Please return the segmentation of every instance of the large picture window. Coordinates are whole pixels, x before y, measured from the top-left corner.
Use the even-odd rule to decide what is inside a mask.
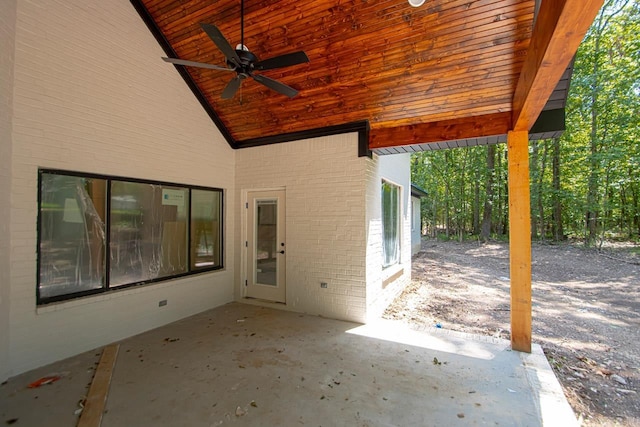
[[[37,291],[38,303],[41,304],[195,273],[222,268],[222,190],[174,184],[81,174],[60,171],[40,170],[39,185],[38,282]]]
[[[383,262],[383,267],[388,267],[399,262],[400,258],[400,189],[397,185],[384,181],[382,183],[382,208]]]

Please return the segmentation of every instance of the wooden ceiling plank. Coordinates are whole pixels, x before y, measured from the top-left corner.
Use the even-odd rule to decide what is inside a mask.
[[[333,42],[329,39],[321,39],[322,43],[314,47],[314,43],[305,43],[304,48],[308,53],[314,49],[320,49],[319,56],[327,49],[340,52],[346,57],[351,58],[348,46],[353,46],[356,52],[364,53],[368,51],[374,51],[391,44],[397,46],[403,42],[395,38],[394,35],[413,34],[412,39],[406,43],[410,51],[420,51],[431,52],[433,41],[420,31],[412,31],[408,33],[400,28],[381,28],[377,31],[384,31],[385,37],[377,37],[371,40],[371,35],[364,31],[360,31],[351,36],[346,40],[340,42],[340,46],[332,46]],[[494,35],[505,42],[508,36],[505,32],[504,23],[488,19],[488,24],[483,27],[475,25],[465,31],[456,27],[452,33],[452,37],[444,37],[445,33],[438,33],[438,38],[444,39],[449,43],[457,43],[460,38],[473,39],[483,37],[483,32],[490,30]],[[177,52],[185,44],[190,44],[193,36],[189,31],[189,37],[183,40],[177,40],[169,35],[168,39],[172,41],[173,45]],[[525,31],[522,38],[527,40],[530,32],[528,25],[521,25],[514,31],[521,32]],[[309,33],[308,27],[300,26],[301,36]],[[246,44],[250,45],[250,36],[245,34]],[[287,29],[289,38],[296,37],[291,33],[292,29]],[[443,53],[450,49],[444,44]],[[267,33],[269,41],[273,41],[271,34]],[[255,48],[251,46],[254,53],[261,54]],[[285,50],[290,50],[291,46],[287,45]],[[443,45],[439,40],[438,47]],[[360,39],[363,42],[354,42]],[[273,49],[273,43],[269,44]],[[420,44],[424,45],[423,49]]]
[[[403,77],[408,80],[422,78],[447,78],[453,75],[464,75],[471,69],[481,69],[488,70],[501,67],[507,67],[517,74],[525,58],[515,57],[509,48],[499,49],[486,49],[487,53],[478,55],[466,54],[447,60],[419,63],[413,63],[395,59],[363,58],[344,65],[328,63],[322,64],[314,64],[307,67],[308,72],[303,74],[296,74],[292,71],[287,70],[295,82],[303,82],[302,88],[309,88],[320,85],[326,85],[327,76],[332,75],[330,83],[350,83],[356,78],[360,80],[365,79],[386,80],[396,77]],[[287,74],[276,75],[271,73],[272,77],[276,78]]]
[[[465,97],[463,94],[458,97],[441,97],[430,99],[424,99],[408,105],[398,104],[384,107],[374,102],[358,103],[345,102],[340,98],[332,98],[326,97],[321,100],[306,104],[288,103],[286,109],[290,114],[294,114],[298,112],[307,114],[314,110],[320,110],[329,109],[327,112],[339,106],[347,109],[352,108],[356,110],[364,109],[370,112],[372,118],[381,115],[391,115],[397,111],[411,111],[417,114],[426,114],[437,113],[443,110],[447,111],[464,109],[465,105],[469,108],[479,105],[504,105],[510,110],[511,93],[507,91],[502,93],[501,98],[497,98],[500,92],[496,92],[493,88],[486,90],[480,88],[475,91],[472,97]],[[421,120],[419,116],[413,116],[417,122]],[[401,117],[406,117],[407,114],[400,114]],[[341,111],[335,111],[336,115]]]
[[[334,94],[339,97],[342,93],[350,102],[359,103],[358,97],[362,96],[374,100],[381,105],[386,105],[385,100],[391,100],[391,96],[407,97],[407,101],[411,101],[412,97],[422,100],[448,93],[455,98],[455,93],[462,92],[468,89],[502,87],[505,92],[512,93],[517,75],[510,70],[514,67],[507,65],[490,69],[482,68],[479,66],[467,69],[463,68],[454,73],[450,73],[438,80],[428,81],[426,77],[416,76],[416,82],[402,78],[402,75],[394,76],[399,78],[388,78],[372,80],[368,82],[357,80],[350,81],[345,84],[338,82],[327,83],[319,79],[315,81],[316,87],[311,87],[305,84],[296,83],[297,79],[293,77],[286,77],[280,80],[302,91],[299,97],[292,100],[286,104],[290,105],[309,97],[325,94]],[[206,70],[201,73],[211,80],[202,83],[203,91],[219,94],[230,77],[225,73]],[[247,89],[258,87],[248,81],[244,86],[247,90],[244,98],[248,103],[271,99],[280,104],[281,100],[269,96],[269,92],[251,92]],[[214,80],[208,77],[215,74],[218,78]]]
[[[470,21],[464,24],[456,25],[449,23],[443,28],[435,28],[422,23],[407,31],[405,23],[400,21],[393,25],[383,22],[373,26],[365,26],[356,32],[347,27],[343,31],[349,37],[317,37],[313,32],[309,32],[308,27],[313,27],[314,23],[309,23],[305,26],[299,27],[300,35],[291,33],[296,27],[292,28],[287,34],[288,38],[297,38],[305,49],[324,46],[331,46],[337,42],[341,44],[340,48],[355,46],[362,51],[377,50],[376,43],[385,43],[389,45],[403,45],[410,46],[417,43],[433,44],[436,34],[439,39],[447,39],[451,36],[458,37],[465,33],[471,33],[494,27],[504,27],[504,23],[495,20],[495,15],[488,11],[486,16],[472,16],[479,21]],[[519,28],[517,23],[512,23],[515,29]],[[278,40],[271,40],[273,46]],[[524,24],[523,28],[531,28]]]
[[[308,13],[309,19],[300,18],[297,13],[284,12],[282,17],[270,17],[267,28],[263,27],[256,31],[258,42],[267,34],[271,48],[275,49],[280,42],[283,49],[291,49],[291,40],[295,40],[306,49],[313,45],[313,41],[320,41],[323,45],[335,38],[343,39],[342,34],[350,34],[344,41],[349,44],[359,36],[370,40],[373,33],[380,39],[379,35],[384,34],[383,40],[389,39],[390,43],[397,42],[391,39],[395,35],[413,34],[416,41],[424,39],[426,29],[428,34],[437,33],[439,37],[466,31],[476,31],[481,26],[475,21],[484,20],[489,25],[505,25],[496,16],[502,17],[501,19],[508,20],[511,14],[521,19],[520,9],[526,7],[532,11],[530,6],[522,2],[517,2],[513,4],[499,3],[500,9],[496,9],[496,2],[489,2],[485,6],[481,0],[469,8],[466,3],[461,3],[459,7],[465,11],[461,13],[446,16],[436,25],[429,18],[436,14],[427,15],[422,19],[411,20],[416,28],[406,32],[407,22],[403,19],[406,15],[398,14],[392,26],[388,21],[370,17],[360,8],[354,8],[348,13],[344,13],[342,17],[329,16],[334,19],[327,19],[326,6]],[[252,26],[245,25],[245,44],[249,44],[253,36]],[[225,32],[224,26],[218,25],[228,39],[240,32],[238,24],[232,35]],[[366,24],[360,26],[354,32],[353,23],[354,16]],[[264,21],[264,11],[257,11],[259,21]],[[168,37],[174,43],[180,43],[174,34]],[[529,28],[532,16],[523,23],[525,27]],[[331,31],[331,37],[325,37],[323,32]],[[320,37],[315,36],[315,32],[319,32]],[[192,18],[188,23],[193,24]],[[283,32],[280,28],[287,28]],[[464,19],[459,19],[460,14]]]
[[[410,84],[399,84],[403,81],[399,78],[392,88],[389,84],[382,81],[369,84],[356,81],[346,85],[338,84],[329,84],[315,88],[311,90],[295,84],[289,79],[283,79],[283,81],[301,90],[299,97],[286,101],[287,108],[298,105],[305,105],[318,94],[342,100],[347,103],[360,104],[366,102],[368,107],[376,106],[382,108],[391,108],[395,105],[413,102],[425,103],[443,96],[450,96],[454,98],[462,96],[469,97],[464,91],[493,90],[497,94],[511,94],[518,76],[506,70],[491,71],[489,79],[487,72],[481,70],[476,72],[469,71],[466,79],[464,74],[447,80],[435,81],[429,85],[421,87]],[[243,87],[247,90],[242,94],[247,103],[258,101],[277,104],[281,104],[282,99],[274,99],[269,92],[258,92],[249,90],[262,88],[248,81]],[[223,73],[217,87],[209,83],[202,85],[204,92],[211,91],[218,99],[221,87],[231,78]],[[230,104],[228,114],[234,113]],[[245,110],[238,105],[237,110]]]
[[[515,131],[527,131],[532,127],[547,101],[575,54],[583,38],[603,4],[603,0],[544,0],[541,4],[537,20],[532,34],[532,38],[519,82],[514,95],[513,108],[513,122]]]
[[[353,103],[360,103],[360,97],[372,100],[373,104],[380,106],[393,105],[398,102],[391,97],[400,97],[409,102],[413,99],[422,102],[441,96],[450,96],[454,99],[467,91],[466,97],[473,96],[473,91],[495,89],[495,93],[513,93],[518,75],[505,66],[498,69],[464,69],[446,78],[428,80],[420,78],[414,82],[404,79],[399,75],[397,79],[373,80],[369,82],[356,80],[343,84],[339,82],[335,83],[327,83],[311,88],[296,83],[292,77],[276,78],[300,90],[300,95],[294,99],[288,100],[287,105],[292,105],[306,103],[317,95],[324,95],[329,98],[343,98]],[[233,75],[228,73],[205,70],[201,75],[209,80],[200,81],[202,89],[218,96],[222,88]],[[278,104],[282,99],[273,99],[263,87],[249,81],[242,86],[245,90],[244,99],[247,103],[258,101],[272,102]],[[194,78],[198,80],[201,74],[195,73]]]

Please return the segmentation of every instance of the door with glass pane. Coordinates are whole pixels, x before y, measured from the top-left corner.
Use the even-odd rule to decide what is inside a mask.
[[[284,303],[286,295],[285,278],[286,247],[285,242],[285,190],[275,190],[273,191],[257,191],[248,193],[247,207],[247,266],[246,297],[255,298]]]

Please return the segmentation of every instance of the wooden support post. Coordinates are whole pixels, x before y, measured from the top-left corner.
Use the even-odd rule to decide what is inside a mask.
[[[508,152],[508,184],[509,218],[510,262],[511,325],[511,344],[513,350],[531,353],[531,245],[530,212],[530,187],[528,149],[528,131],[510,131],[507,138]]]

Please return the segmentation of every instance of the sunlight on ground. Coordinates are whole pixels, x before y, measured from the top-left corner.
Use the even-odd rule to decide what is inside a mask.
[[[432,333],[427,333],[411,330],[396,322],[383,319],[379,319],[346,331],[348,333],[371,338],[399,343],[412,346],[474,358],[486,360],[491,360],[500,352],[509,346],[509,342],[503,341],[489,343],[480,341],[472,336],[447,330],[436,330]]]
[[[584,309],[580,309],[575,315],[577,317],[584,320],[589,319],[601,322],[604,325],[608,325],[612,327],[625,327],[629,326],[628,324],[619,320],[612,318],[610,314],[605,312],[603,313],[598,313]],[[598,310],[597,308],[594,310]]]

